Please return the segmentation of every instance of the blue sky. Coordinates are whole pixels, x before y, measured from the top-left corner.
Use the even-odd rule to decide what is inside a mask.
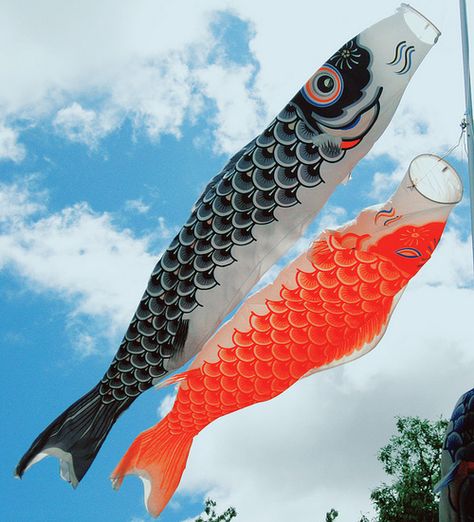
[[[57,460],[48,458],[28,471],[22,481],[13,480],[13,468],[30,443],[47,424],[101,378],[131,317],[155,260],[182,223],[207,180],[293,95],[311,69],[318,67],[337,46],[375,20],[392,13],[397,3],[382,7],[365,0],[364,7],[374,10],[369,21],[351,6],[337,33],[336,24],[308,37],[302,18],[289,19],[283,2],[255,6],[250,2],[205,3],[189,9],[190,22],[180,18],[181,2],[169,7],[142,2],[135,11],[127,2],[116,14],[111,5],[86,3],[79,14],[68,7],[61,13],[53,1],[44,3],[44,21],[33,31],[34,9],[22,18],[21,9],[7,1],[0,4],[9,20],[11,59],[0,64],[13,85],[0,88],[0,336],[6,367],[0,414],[3,421],[0,475],[2,521],[147,521],[140,481],[128,478],[118,494],[111,489],[108,476],[136,434],[155,422],[173,390],[148,391],[118,421],[86,477],[75,492],[59,478]],[[332,507],[341,508],[349,521],[368,508],[369,491],[382,477],[374,455],[392,431],[394,414],[447,415],[459,395],[471,386],[469,367],[474,361],[466,345],[473,332],[466,315],[474,303],[468,231],[468,208],[466,198],[455,212],[440,252],[406,296],[383,343],[371,359],[309,380],[271,404],[234,415],[203,432],[192,453],[182,487],[159,520],[179,522],[199,514],[207,494],[217,498],[222,509],[233,503],[244,520],[281,520],[291,512],[296,520],[305,520],[309,512],[321,517]],[[457,76],[453,106],[438,103],[442,95],[435,85],[440,65],[430,56],[403,102],[391,128],[372,154],[358,165],[349,184],[340,187],[307,234],[310,239],[320,228],[350,220],[365,206],[384,201],[416,153],[445,151],[457,141],[462,104],[461,80]],[[444,22],[447,43],[439,50],[439,62],[456,38],[453,17],[440,6],[418,2]],[[458,148],[450,159],[467,185],[465,156]],[[106,21],[112,25],[107,43],[92,30]],[[338,488],[356,481],[361,483],[342,500]],[[313,421],[297,413],[305,405],[316,413]],[[343,453],[349,431],[356,451]],[[308,2],[296,2],[295,13],[311,8]],[[280,34],[287,27],[288,38],[276,38],[271,29]],[[307,469],[313,457],[320,469]],[[355,394],[353,405],[340,409]],[[426,84],[433,87],[421,101]]]

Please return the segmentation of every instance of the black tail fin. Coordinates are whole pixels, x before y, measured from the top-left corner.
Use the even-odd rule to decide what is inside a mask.
[[[115,401],[105,404],[99,392],[99,384],[77,401],[65,411],[39,435],[17,465],[15,475],[20,478],[29,467],[48,455],[56,456],[60,461],[61,466],[60,471],[62,478],[76,487],[87,471],[120,413],[130,405],[130,401]]]

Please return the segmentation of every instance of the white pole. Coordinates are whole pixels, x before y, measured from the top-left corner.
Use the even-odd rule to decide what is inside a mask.
[[[468,168],[470,192],[471,226],[471,234],[473,253],[473,263],[474,261],[474,131],[471,88],[469,58],[469,44],[467,20],[466,0],[460,0],[460,6],[461,28],[463,56],[464,76],[465,101],[466,109],[465,115],[466,129],[466,135],[468,154]]]

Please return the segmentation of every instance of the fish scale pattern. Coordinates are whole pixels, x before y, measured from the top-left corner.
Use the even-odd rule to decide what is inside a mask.
[[[280,300],[266,300],[266,314],[251,313],[246,331],[234,330],[231,347],[219,347],[217,362],[204,362],[201,367],[184,373],[186,385],[180,387],[174,407],[166,419],[172,433],[176,435],[185,432],[197,433],[216,418],[253,404],[271,399],[281,393],[310,371],[339,360],[371,342],[382,330],[388,319],[394,297],[407,283],[409,278],[400,271],[395,264],[374,252],[344,247],[344,237],[315,242],[311,252],[312,272],[297,271],[292,285],[281,287]],[[350,234],[349,241],[354,241],[354,234]]]
[[[458,402],[452,414],[447,434],[445,438],[444,449],[448,451],[453,462],[459,460],[465,460],[474,461],[474,389],[471,389],[462,396]]]
[[[186,316],[199,306],[199,293],[217,286],[216,268],[228,266],[235,262],[235,248],[248,245],[254,241],[253,231],[256,226],[264,226],[276,220],[275,211],[298,204],[298,190],[302,187],[315,187],[323,182],[319,171],[323,155],[342,154],[328,146],[320,153],[319,147],[314,144],[318,132],[305,123],[304,115],[293,102],[284,108],[263,133],[242,149],[208,185],[192,210],[191,216],[160,259],[153,272],[144,295],[112,363],[101,382],[100,393],[104,403],[133,399],[152,386],[153,381],[165,375],[164,362],[175,354],[185,343],[188,325]]]

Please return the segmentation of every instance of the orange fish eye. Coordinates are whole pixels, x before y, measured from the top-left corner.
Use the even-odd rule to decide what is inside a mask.
[[[329,64],[325,64],[309,79],[302,89],[302,93],[305,99],[310,103],[318,107],[324,107],[332,105],[338,101],[342,95],[344,84],[342,76],[340,72],[336,68]]]

